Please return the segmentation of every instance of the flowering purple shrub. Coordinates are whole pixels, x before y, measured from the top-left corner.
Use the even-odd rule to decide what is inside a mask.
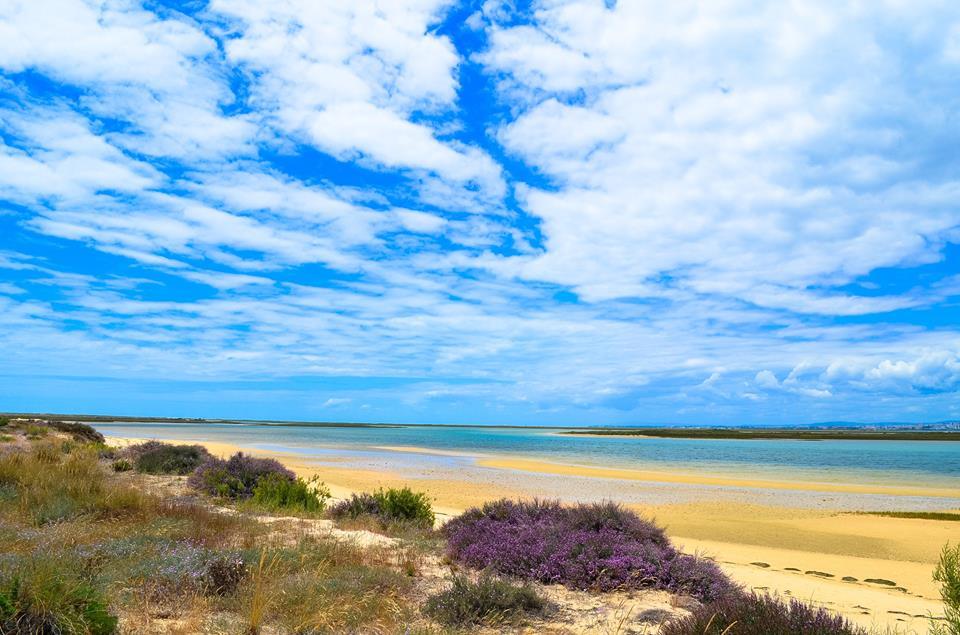
[[[277,475],[273,478],[281,478],[292,482],[296,479],[295,474],[274,459],[252,457],[239,452],[226,461],[212,457],[205,460],[189,477],[188,482],[191,487],[214,495],[232,498],[250,498],[259,480],[268,475]]]
[[[669,542],[662,529],[614,503],[606,503],[566,507],[555,501],[516,502],[504,499],[471,509],[446,524],[444,530],[450,558],[471,567],[546,583],[560,583],[578,589],[612,590],[619,588],[656,588],[693,596],[703,601],[710,601],[732,593],[737,588],[713,562],[679,552]]]
[[[825,609],[809,605],[795,599],[787,601],[774,596],[755,594],[739,593],[730,595],[696,609],[691,616],[672,621],[662,627],[662,635],[794,635],[800,633],[807,635],[866,635],[866,631],[850,623],[841,616],[833,614]]]

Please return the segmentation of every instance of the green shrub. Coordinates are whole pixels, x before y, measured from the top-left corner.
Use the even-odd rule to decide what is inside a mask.
[[[934,580],[941,584],[940,594],[944,604],[945,623],[934,623],[932,631],[935,635],[960,635],[960,544],[952,546],[948,543],[944,547],[934,573]]]
[[[350,499],[341,501],[331,508],[331,515],[336,518],[345,518],[356,519],[366,515],[376,517],[384,525],[397,522],[402,523],[409,523],[424,527],[432,527],[435,518],[429,498],[425,493],[412,491],[408,486],[400,489],[393,488],[372,493],[353,494]]]
[[[77,422],[68,422],[55,420],[46,422],[47,426],[54,429],[71,435],[75,441],[100,444],[105,444],[105,439],[102,434],[95,430],[92,426]]]
[[[428,496],[422,492],[414,492],[408,487],[398,489],[392,488],[385,491],[381,490],[375,495],[379,500],[382,515],[388,520],[408,521],[426,526],[432,526],[435,518]]]
[[[0,417],[0,428],[6,427],[10,424],[10,420],[9,417],[3,416],[4,417]]]
[[[216,467],[206,468],[202,467],[191,475],[189,481],[192,486],[215,496],[226,498],[240,498],[245,489],[243,482],[224,467]]]
[[[130,447],[127,451],[133,459],[134,466],[138,472],[153,474],[169,474],[184,475],[189,474],[210,457],[206,449],[198,445],[174,445],[153,441]]]
[[[83,635],[110,635],[116,632],[118,619],[110,613],[105,599],[90,583],[69,573],[69,568],[54,558],[45,558],[23,563],[15,574],[5,578],[0,585],[0,633],[57,633]]]
[[[330,497],[329,489],[315,477],[306,481],[300,477],[292,481],[281,474],[272,473],[261,477],[254,486],[252,502],[255,506],[272,511],[322,512],[325,507],[326,502]]]
[[[449,626],[457,626],[479,624],[494,626],[506,623],[515,623],[528,614],[544,612],[548,607],[547,603],[530,584],[518,584],[483,573],[475,583],[465,576],[456,574],[452,579],[450,588],[429,597],[425,605],[425,612],[431,617],[442,624]]]
[[[114,472],[125,472],[129,471],[133,469],[133,465],[126,459],[121,458],[114,461],[111,466]]]
[[[0,433],[0,442],[4,442],[4,443],[12,441],[16,438],[15,437],[11,435],[5,434]]]

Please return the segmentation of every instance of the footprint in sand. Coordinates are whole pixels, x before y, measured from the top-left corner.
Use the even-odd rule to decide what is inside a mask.
[[[896,582],[884,579],[876,578],[869,578],[864,580],[864,582],[874,584],[892,587],[897,587]]]
[[[768,563],[764,562],[750,562],[751,565],[763,568],[769,568],[770,566]]]
[[[841,579],[846,582],[858,582],[858,579],[855,577],[849,576],[845,576]]]
[[[787,567],[783,570],[788,571],[792,571],[799,572],[800,570],[799,568],[791,567]]]
[[[819,577],[827,578],[831,578],[835,577],[834,574],[813,570],[809,570],[804,573],[807,575],[811,575]]]

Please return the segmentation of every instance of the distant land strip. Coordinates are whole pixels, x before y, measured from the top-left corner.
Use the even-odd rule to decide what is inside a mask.
[[[826,430],[777,429],[713,428],[655,428],[603,429],[573,430],[563,433],[568,435],[599,436],[680,438],[685,439],[732,439],[827,440],[914,441],[960,441],[960,431],[928,430],[852,430],[848,429]]]

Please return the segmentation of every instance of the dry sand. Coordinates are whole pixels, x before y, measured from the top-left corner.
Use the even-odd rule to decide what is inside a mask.
[[[215,455],[225,456],[240,450],[253,455],[275,457],[303,477],[319,473],[337,498],[353,492],[405,484],[427,492],[434,499],[440,520],[481,502],[506,496],[533,496],[545,476],[556,482],[598,478],[608,490],[607,498],[618,500],[618,493],[667,484],[704,486],[698,501],[629,505],[665,526],[671,537],[688,552],[699,552],[717,560],[729,575],[745,586],[821,603],[864,626],[897,633],[928,633],[928,616],[943,614],[931,573],[939,552],[945,542],[960,539],[960,523],[854,514],[830,509],[806,509],[792,505],[759,505],[733,499],[711,500],[717,488],[772,490],[785,497],[841,494],[897,497],[960,498],[960,492],[935,488],[899,487],[781,482],[564,465],[540,461],[485,457],[476,460],[475,472],[430,472],[413,475],[387,469],[359,469],[338,464],[337,457],[313,457],[291,452],[267,451],[218,442],[203,444]],[[437,454],[427,448],[384,448],[388,451]],[[140,440],[110,438],[111,443],[121,444]]]

